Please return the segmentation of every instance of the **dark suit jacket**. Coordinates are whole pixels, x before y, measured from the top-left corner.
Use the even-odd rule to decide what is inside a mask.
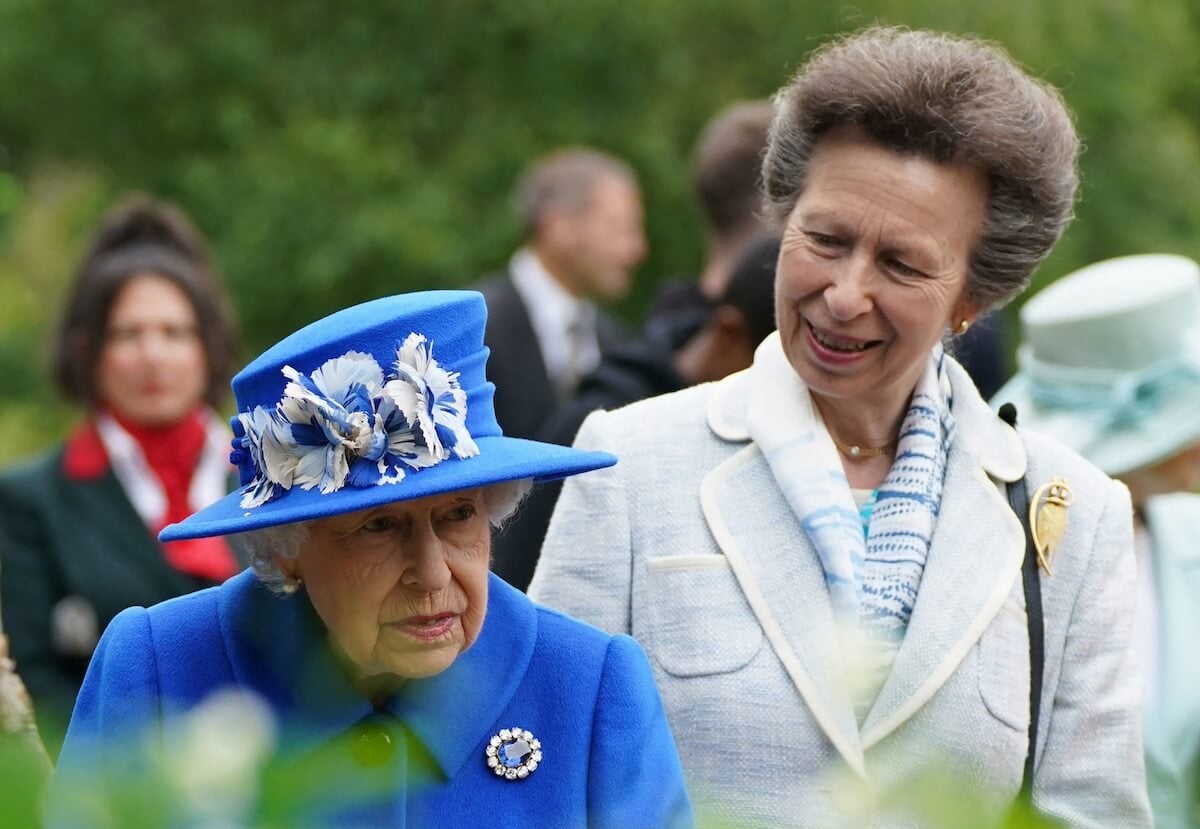
[[[53,757],[83,680],[94,643],[114,616],[127,607],[153,604],[212,584],[173,569],[110,469],[93,478],[68,477],[63,468],[62,448],[0,475],[0,607],[13,658],[32,697],[47,746]],[[74,607],[79,641],[73,645],[55,636],[54,609],[65,600]]]
[[[491,276],[476,287],[484,296],[489,311],[485,332],[485,343],[491,351],[487,366],[487,378],[496,385],[495,406],[497,420],[505,435],[528,439],[537,438],[545,420],[559,403],[559,398],[548,376],[544,360],[524,302],[514,286],[510,274],[506,271]],[[626,337],[626,329],[617,320],[602,312],[597,315],[597,334],[602,354]]]
[[[476,288],[483,293],[488,309],[485,343],[491,351],[487,366],[487,377],[496,385],[495,406],[497,421],[506,435],[527,439],[541,439],[548,420],[563,402],[549,379],[542,354],[525,305],[507,271],[490,276]],[[549,517],[547,507],[552,509],[555,496],[538,498],[535,493],[526,506],[514,516],[493,540],[493,571],[514,586],[524,590],[531,577]],[[625,339],[625,329],[609,315],[598,313],[597,331],[602,357]]]
[[[576,393],[570,400],[563,401],[548,415],[536,439],[570,446],[582,422],[593,411],[614,409],[642,399],[679,390],[686,385],[673,366],[674,353],[704,324],[704,310],[681,310],[661,314],[645,326],[641,335],[608,349],[597,368],[582,379]],[[540,552],[563,482],[556,481],[537,486],[525,500],[516,516],[506,525],[493,544],[493,568],[510,584],[524,590],[532,579]]]

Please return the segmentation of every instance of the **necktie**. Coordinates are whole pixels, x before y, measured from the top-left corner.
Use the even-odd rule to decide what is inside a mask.
[[[560,396],[565,398],[571,396],[578,386],[582,374],[583,338],[586,333],[581,311],[575,315],[567,327],[567,360],[565,369],[559,385]]]

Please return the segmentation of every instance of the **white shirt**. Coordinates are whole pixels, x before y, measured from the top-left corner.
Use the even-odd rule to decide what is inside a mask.
[[[513,255],[509,265],[514,287],[526,307],[550,381],[563,394],[573,390],[580,377],[596,367],[600,360],[600,350],[596,332],[596,310],[594,305],[571,294],[551,275],[533,252],[523,247]]]
[[[100,412],[95,415],[96,429],[108,457],[113,472],[140,517],[153,530],[160,528],[165,520],[168,506],[166,492],[157,476],[151,468],[135,438],[127,432],[108,414]],[[206,442],[191,480],[187,505],[197,512],[223,497],[228,492],[228,477],[233,470],[228,459],[232,435],[219,417],[210,411],[206,428]]]

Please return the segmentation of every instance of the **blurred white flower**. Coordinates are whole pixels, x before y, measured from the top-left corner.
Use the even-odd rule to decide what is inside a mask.
[[[227,689],[215,693],[171,724],[173,750],[164,758],[167,783],[178,798],[178,805],[189,826],[210,828],[248,825],[257,805],[261,773],[276,747],[277,727],[271,708],[257,694],[239,689]]]

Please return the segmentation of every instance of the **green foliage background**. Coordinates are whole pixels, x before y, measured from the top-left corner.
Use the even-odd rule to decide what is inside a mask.
[[[1000,41],[1024,64],[1063,88],[1087,143],[1079,218],[1041,275],[1042,282],[1097,258],[1159,249],[1200,257],[1200,5],[1193,0],[1011,0],[1002,4],[951,0],[862,0],[850,3],[759,0],[469,0],[261,4],[128,0],[116,6],[88,0],[0,0],[0,435],[0,460],[26,454],[59,437],[74,414],[55,402],[44,373],[45,344],[65,282],[92,223],[118,193],[137,188],[182,202],[212,239],[244,327],[246,356],[309,320],[356,301],[396,291],[465,285],[504,262],[518,238],[507,200],[514,177],[532,156],[565,143],[592,143],[630,159],[643,179],[652,253],[624,313],[635,318],[659,279],[693,270],[699,264],[701,232],[689,188],[689,153],[698,130],[711,114],[732,101],[771,94],[825,35],[879,21],[978,34]]]

